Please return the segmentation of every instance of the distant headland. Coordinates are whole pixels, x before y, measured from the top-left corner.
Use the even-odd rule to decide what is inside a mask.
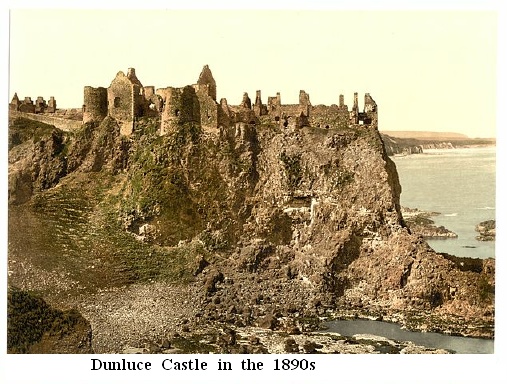
[[[388,156],[423,153],[424,149],[447,149],[468,147],[489,146],[496,146],[496,138],[471,138],[462,133],[450,132],[418,131],[388,131],[382,130],[380,133],[382,137]]]

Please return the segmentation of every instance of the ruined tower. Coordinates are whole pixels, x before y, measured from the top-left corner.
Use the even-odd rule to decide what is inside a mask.
[[[234,114],[232,110],[230,108],[226,99],[227,98],[222,98],[220,101],[218,112],[218,127],[227,127],[231,126],[234,120]]]
[[[133,131],[134,122],[135,118],[143,115],[143,109],[145,101],[143,87],[141,83],[137,78],[135,73],[135,69],[129,68],[126,76],[122,71],[119,71],[107,90],[108,115],[114,118],[118,123],[120,127],[120,133],[124,135],[130,135]]]
[[[200,123],[202,128],[206,130],[215,130],[218,126],[218,111],[219,107],[216,101],[217,93],[217,87],[211,71],[208,65],[205,65],[202,70],[196,84],[193,86],[196,91],[198,101],[197,108],[200,115]]]
[[[365,93],[364,106],[363,112],[361,115],[360,113],[361,117],[363,124],[372,125],[378,126],[378,120],[377,105],[376,103],[370,95],[369,93]]]
[[[47,106],[46,112],[51,113],[55,113],[57,108],[55,97],[51,96]]]
[[[94,88],[90,86],[85,86],[84,88],[83,123],[93,123],[98,124],[107,116],[108,108],[107,101],[108,103],[108,96],[107,89],[103,87]]]
[[[198,90],[206,89],[206,92],[215,102],[217,97],[217,90],[216,83],[214,79],[210,69],[208,65],[205,65],[203,68],[197,81]]]
[[[22,103],[21,102],[18,97],[17,93],[15,93],[9,105],[9,110],[12,111],[18,111]]]
[[[35,103],[35,113],[43,113],[45,110],[47,105],[45,100],[44,100],[42,96],[38,96]]]
[[[161,116],[161,125],[160,134],[164,135],[178,130],[182,124],[192,124],[199,125],[203,129],[217,129],[218,125],[219,106],[216,101],[216,83],[208,65],[204,65],[196,84],[181,88],[169,87],[156,89],[156,95],[151,95],[151,89],[144,95],[147,96],[153,105],[153,109],[160,108]],[[159,97],[158,102],[154,102],[153,96]]]
[[[255,103],[253,107],[254,112],[256,116],[260,116],[268,114],[267,113],[267,108],[262,103],[261,96],[261,92],[262,91],[258,90],[256,92],[256,98]]]
[[[300,90],[299,99],[300,112],[303,116],[308,117],[310,116],[310,109],[311,105],[310,101],[309,94],[304,91],[305,90]]]
[[[179,88],[169,87],[161,89],[157,89],[157,93],[162,99],[164,105],[161,116],[161,129],[160,134],[164,135],[178,130],[179,126],[186,123],[190,123],[199,124],[201,121],[200,103],[194,87],[190,86],[185,86],[187,87]]]

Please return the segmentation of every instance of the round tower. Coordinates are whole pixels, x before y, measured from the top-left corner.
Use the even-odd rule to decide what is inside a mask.
[[[107,89],[102,87],[94,88],[89,86],[85,86],[84,91],[83,118],[83,123],[87,123],[89,122],[96,123],[100,123],[106,117],[108,112],[107,99]]]

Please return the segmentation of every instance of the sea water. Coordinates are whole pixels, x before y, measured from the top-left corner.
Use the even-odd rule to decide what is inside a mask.
[[[401,328],[398,324],[362,319],[356,319],[354,320],[338,320],[325,323],[328,328],[325,332],[337,333],[341,335],[351,337],[358,334],[371,334],[398,341],[410,341],[417,345],[422,345],[430,348],[439,349],[445,349],[456,353],[463,354],[469,353],[474,354],[494,353],[494,341],[489,339],[484,339],[454,336],[431,332],[414,332]]]
[[[473,148],[441,149],[426,149],[424,153],[392,158],[396,164],[402,189],[402,193],[400,198],[402,206],[441,213],[432,218],[437,226],[443,226],[459,235],[457,239],[427,240],[428,244],[437,252],[444,252],[458,256],[484,258],[495,257],[495,241],[477,241],[475,227],[479,223],[486,220],[495,219],[496,147],[475,147]]]

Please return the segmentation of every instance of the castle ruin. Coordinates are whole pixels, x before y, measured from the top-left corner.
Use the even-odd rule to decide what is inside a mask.
[[[353,126],[370,126],[376,129],[378,125],[378,114],[377,105],[369,93],[365,94],[363,112],[359,111],[358,94],[354,93],[354,102],[351,111],[345,103],[343,94],[339,96],[339,104],[328,106],[311,104],[309,94],[301,89],[298,104],[282,104],[280,93],[267,99],[267,104],[263,104],[260,90],[256,91],[255,103],[251,102],[249,95],[245,91],[240,105],[229,105],[224,97],[217,103],[217,87],[209,66],[204,65],[196,84],[178,88],[173,87],[159,88],[155,90],[155,86],[143,86],[137,77],[134,68],[129,68],[126,75],[123,71],[118,72],[108,88],[86,86],[84,90],[83,123],[93,123],[98,124],[107,116],[114,118],[119,124],[121,134],[126,135],[132,134],[136,120],[141,117],[161,117],[160,136],[177,130],[181,124],[188,123],[200,125],[203,130],[213,131],[221,128],[249,124],[274,124],[284,128],[301,128],[307,126],[329,129],[341,129]]]
[[[37,97],[35,104],[30,97],[26,97],[21,102],[16,92],[12,100],[9,105],[9,110],[12,112],[37,113],[37,114],[48,113],[55,113],[57,109],[56,106],[56,101],[52,95],[49,101],[44,100],[42,96]]]
[[[229,105],[224,97],[217,103],[217,86],[209,67],[205,64],[195,84],[179,88],[169,86],[157,89],[153,86],[144,86],[138,78],[134,68],[129,68],[126,74],[119,70],[108,88],[84,86],[84,102],[78,114],[75,110],[57,110],[55,98],[51,97],[48,102],[39,96],[34,103],[30,97],[25,97],[22,102],[15,93],[9,107],[10,113],[29,117],[34,114],[45,115],[52,114],[52,118],[40,116],[39,120],[44,118],[57,126],[66,128],[68,119],[78,119],[84,123],[99,124],[108,116],[116,120],[120,128],[120,133],[127,136],[133,133],[136,120],[142,117],[160,117],[160,136],[177,130],[180,125],[187,123],[198,125],[205,131],[217,131],[222,128],[235,127],[240,128],[246,125],[267,124],[277,125],[281,128],[295,129],[307,126],[328,129],[340,129],[363,125],[378,129],[378,114],[377,105],[369,93],[365,93],[363,112],[359,110],[358,94],[354,93],[353,105],[350,111],[345,103],[343,95],[339,95],[339,105],[311,105],[310,96],[303,90],[299,91],[299,104],[282,104],[280,92],[267,98],[267,103],[263,104],[261,91],[257,90],[253,104],[248,93],[244,92],[240,105]]]

